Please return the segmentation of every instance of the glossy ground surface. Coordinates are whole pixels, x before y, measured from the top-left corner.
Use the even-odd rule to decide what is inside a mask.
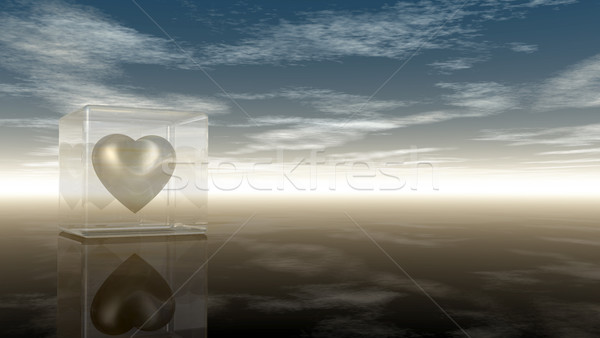
[[[507,337],[594,337],[600,335],[600,233],[598,200],[594,199],[552,198],[494,198],[406,197],[320,198],[307,196],[300,198],[211,198],[207,251],[208,263],[207,336],[271,335],[281,337],[432,337],[436,336]],[[3,200],[0,245],[2,280],[0,291],[0,337],[51,337],[56,335],[57,239],[55,204],[52,200],[17,200]]]

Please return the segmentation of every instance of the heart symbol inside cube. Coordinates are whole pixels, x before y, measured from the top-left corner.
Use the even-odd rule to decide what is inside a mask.
[[[175,167],[176,154],[171,144],[164,138],[154,135],[145,136],[136,140],[121,134],[113,134],[104,137],[97,142],[92,153],[92,163],[97,176],[109,192],[128,209],[136,213],[154,199],[172,177]]]

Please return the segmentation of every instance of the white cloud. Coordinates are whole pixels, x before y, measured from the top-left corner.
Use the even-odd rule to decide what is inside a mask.
[[[247,134],[250,142],[242,147],[228,153],[236,155],[262,151],[271,151],[278,148],[301,150],[319,149],[340,146],[351,141],[363,139],[367,134],[418,125],[437,123],[459,118],[487,116],[504,112],[519,107],[511,88],[492,82],[484,83],[442,83],[437,85],[452,92],[442,97],[451,108],[438,111],[429,111],[403,116],[385,112],[392,107],[400,107],[405,104],[401,101],[373,101],[367,116],[356,116],[349,120],[344,117],[320,118],[276,116],[266,116],[254,118],[258,126],[277,127],[270,130]],[[257,99],[259,100],[283,96],[288,98],[301,100],[321,111],[336,115],[336,105],[343,106],[348,104],[352,107],[360,106],[360,100],[368,98],[330,91],[304,89],[297,91],[289,91],[281,93],[253,94],[235,94],[233,98]]]
[[[564,5],[573,4],[578,2],[578,0],[532,0],[520,6],[528,7],[549,6],[553,6]]]
[[[276,128],[246,135],[251,141],[240,149],[230,152],[230,154],[243,154],[261,151],[271,151],[278,148],[301,150],[322,149],[330,147],[340,146],[348,142],[364,138],[368,133],[399,128],[403,126],[398,123],[395,118],[360,119],[353,119],[344,125],[344,120],[338,119],[283,117],[256,118],[259,124],[266,121]]]
[[[352,152],[340,153],[329,156],[334,160],[355,161],[384,160],[400,158],[403,159],[409,156],[415,157],[419,155],[418,154],[435,152],[447,150],[443,148],[416,148],[405,149],[397,149],[384,151],[362,152]]]
[[[583,149],[575,149],[567,150],[553,151],[541,152],[537,154],[539,155],[569,155],[590,154],[600,154],[600,148],[585,148]]]
[[[259,151],[270,151],[277,148],[284,148],[300,150],[317,149],[338,146],[350,141],[363,138],[366,133],[392,129],[400,126],[394,117],[385,117],[385,113],[404,107],[408,104],[402,101],[394,100],[372,100],[368,102],[368,96],[348,94],[330,90],[309,88],[294,88],[268,93],[252,93],[232,94],[233,99],[246,100],[262,100],[280,98],[296,101],[311,108],[315,112],[319,112],[331,117],[266,116],[253,118],[257,126],[266,126],[275,128],[246,135],[251,141],[240,149],[230,152],[232,154],[241,154]],[[235,127],[253,127],[256,125],[249,125],[243,124]],[[350,121],[347,116],[359,111]]]
[[[400,58],[412,52],[436,30],[457,8],[458,4],[421,1],[417,3],[399,2],[393,6],[385,7],[380,11],[356,13],[340,11],[322,11],[305,15],[297,21],[281,20],[277,25],[248,30],[254,35],[235,44],[223,44],[207,46],[201,52],[204,64],[273,64],[284,63],[291,64],[307,61],[318,61],[336,59],[348,56],[358,56]],[[459,11],[438,35],[438,40],[426,42],[424,49],[440,48],[453,44],[448,37],[460,33],[467,33],[457,23],[467,12]]]
[[[461,57],[463,58],[458,58],[441,61],[437,61],[433,63],[429,64],[429,65],[434,67],[438,69],[443,73],[449,73],[455,71],[472,68],[474,64],[486,61],[487,58],[483,57]]]
[[[74,6],[59,2],[45,2],[34,6],[26,13],[6,14],[2,15],[0,39],[10,50],[3,51],[3,64],[20,69],[19,63],[33,63],[53,67],[57,70],[64,70],[65,66],[73,67],[72,72],[76,72],[83,76],[87,75],[96,76],[109,75],[120,70],[112,67],[120,63],[155,64],[177,66],[186,66],[186,60],[184,56],[172,52],[168,40],[153,37],[122,26],[110,20],[99,12],[90,7]]]
[[[108,84],[123,75],[123,64],[140,64],[187,69],[193,68],[185,56],[177,52],[168,40],[147,35],[123,26],[88,7],[72,5],[60,2],[34,4],[29,13],[0,13],[0,66],[18,74],[23,81],[13,84],[0,84],[0,93],[17,96],[30,95],[46,98],[58,112],[67,113],[86,104],[101,104],[194,110],[210,113],[225,113],[229,107],[218,99],[173,93],[154,95],[140,88]],[[411,54],[459,5],[450,1],[439,2],[419,1],[414,3],[404,2],[373,12],[324,11],[304,14],[296,21],[281,21],[278,25],[249,27],[250,37],[233,44],[208,45],[197,52],[205,64],[258,64],[296,63],[307,61],[333,60],[349,56],[401,58]],[[241,100],[259,100],[279,98],[295,100],[319,113],[324,117],[268,116],[254,118],[258,125],[273,129],[249,133],[247,145],[229,153],[241,154],[278,148],[315,149],[338,146],[364,138],[368,135],[411,126],[443,122],[458,118],[487,116],[519,108],[519,98],[514,89],[495,82],[475,83],[439,83],[438,87],[452,91],[441,98],[448,108],[408,114],[404,109],[414,103],[397,100],[368,100],[367,96],[313,88],[294,88],[259,94],[234,94],[233,98]],[[452,48],[462,46],[475,35],[477,28],[462,29],[461,22],[468,15],[489,15],[523,5],[531,7],[572,3],[568,1],[546,0],[519,4],[515,1],[504,1],[501,5],[472,7],[468,6],[454,15],[437,38],[424,44],[423,50]],[[448,70],[464,69],[483,59],[477,56],[436,62],[431,65]],[[43,126],[40,121],[0,121],[0,125]],[[534,49],[534,45],[516,44],[510,45],[523,52]],[[346,117],[358,112],[353,119],[346,122]]]
[[[600,144],[600,124],[590,124],[588,125],[548,128],[544,129],[536,128],[510,129],[488,130],[483,130],[481,137],[475,139],[475,140],[507,142],[510,145],[516,146],[527,145],[548,145],[569,147],[586,146]]]
[[[31,162],[23,163],[24,168],[25,167],[40,168],[58,168],[58,161],[50,161],[46,162]]]
[[[495,0],[481,0],[477,2],[481,7],[487,9],[483,14],[484,18],[502,20],[515,17],[519,18],[523,18],[525,14],[524,14],[523,10],[545,6],[558,6],[574,4],[578,2],[578,0],[531,0],[527,1],[519,0],[505,0],[501,1]]]
[[[462,1],[423,1],[400,1],[390,6],[384,6],[379,11],[369,12],[334,11],[330,10],[306,13],[294,20],[281,20],[278,24],[267,26],[244,27],[243,32],[250,35],[234,43],[225,43],[209,45],[200,49],[198,58],[204,65],[273,64],[296,64],[309,61],[338,60],[344,57],[354,56],[363,57],[382,57],[396,59],[406,58],[420,47],[420,51],[455,48],[464,50],[466,46],[473,46],[480,29],[476,22],[491,20],[503,20],[516,17],[523,18],[527,10],[537,7],[572,4],[576,0],[534,0],[524,3],[520,0],[488,0],[466,3],[461,9]],[[438,66],[463,69],[467,64],[466,60],[440,62]],[[530,52],[534,46],[522,44],[520,52]],[[469,24],[463,26],[465,19],[469,19]]]
[[[477,83],[439,83],[438,87],[453,90],[453,93],[445,96],[450,104],[459,107],[463,107],[467,109],[463,116],[485,116],[500,113],[519,108],[519,99],[518,95],[514,93],[514,89],[510,87],[494,82],[481,82]]]
[[[570,160],[562,159],[558,160],[536,161],[531,161],[525,162],[523,163],[532,164],[558,164],[589,163],[600,162],[600,158],[581,158],[577,159],[568,159]]]
[[[600,107],[600,53],[588,59],[578,63],[554,77],[544,82],[540,87],[538,99],[534,107],[538,110],[551,110],[569,108],[585,108]]]
[[[595,168],[600,167],[600,164],[593,164],[589,165],[583,164],[578,164],[574,165],[563,165],[547,166],[539,167],[541,166],[529,167],[524,167],[520,169],[525,170],[526,170],[534,172],[534,171],[538,171],[538,172],[542,170],[545,171],[549,170],[564,171],[564,172],[573,173],[573,169],[578,169]]]
[[[511,50],[515,52],[519,52],[529,54],[536,52],[538,50],[538,46],[533,44],[527,44],[519,42],[514,42],[509,44],[508,45],[508,46]]]
[[[14,84],[0,84],[0,95],[15,96],[22,96],[27,95],[31,93],[31,91],[28,87],[20,85]]]
[[[62,113],[69,113],[87,104],[110,105],[143,108],[172,109],[203,112],[209,114],[215,114],[228,113],[229,107],[221,101],[211,98],[172,93],[154,95],[150,95],[140,89],[134,88],[121,88],[117,86],[111,86],[98,82],[88,81],[78,78],[67,78],[55,84],[53,78],[47,78],[48,84],[52,84],[52,88],[35,88],[34,93],[43,97],[54,104],[56,110]]]
[[[371,116],[380,113],[397,109],[408,105],[411,103],[398,100],[385,100],[371,99],[370,101],[368,96],[343,93],[326,89],[304,88],[291,88],[274,92],[261,94],[242,93],[240,94],[230,94],[231,97],[238,100],[262,100],[280,98],[298,101],[319,111],[327,114],[336,115],[360,115]]]
[[[42,147],[35,150],[27,153],[27,154],[32,156],[47,157],[52,157],[56,158],[58,156],[59,152],[59,148],[56,141],[57,141],[54,137],[53,140],[54,145],[46,146]]]
[[[5,118],[0,120],[0,127],[21,128],[39,128],[58,129],[58,119],[52,118]]]
[[[271,151],[278,148],[302,150],[318,149],[342,145],[352,140],[360,139],[369,131],[385,129],[389,129],[389,127],[381,127],[373,126],[374,122],[368,122],[364,125],[356,125],[345,128],[335,128],[340,126],[340,121],[335,120],[315,119],[304,119],[304,123],[294,125],[284,128],[279,128],[247,135],[250,140],[248,144],[237,150],[229,153],[232,154],[241,154],[262,151]]]
[[[524,170],[537,169],[559,169],[590,168],[597,167],[597,159],[586,157],[580,155],[591,155],[600,153],[600,124],[592,123],[591,124],[559,127],[541,128],[484,129],[480,132],[480,136],[473,140],[503,142],[510,146],[543,146],[552,147],[545,151],[538,151],[535,155],[552,156],[568,156],[571,158],[558,158],[542,161],[529,161],[521,163],[539,165],[535,168],[523,167]],[[517,100],[532,111],[547,112],[559,109],[574,109],[600,107],[600,54],[572,66],[545,81],[525,87],[514,86],[513,93],[517,93]]]
[[[198,110],[210,113],[226,112],[228,108],[222,101],[190,95],[172,94],[151,95],[138,88],[106,85],[108,81],[122,75],[121,65],[129,63],[155,65],[188,69],[193,67],[185,56],[175,51],[169,40],[147,35],[118,24],[89,7],[70,5],[60,2],[34,4],[28,13],[5,13],[0,18],[0,66],[25,76],[23,83],[0,85],[0,92],[11,95],[35,95],[49,100],[58,112],[65,113],[87,104],[114,104],[160,108],[176,106],[186,110]],[[205,45],[199,52],[200,57],[206,64],[240,64],[293,63],[302,61],[336,59],[347,56],[361,56],[401,58],[411,53],[454,13],[458,5],[451,2],[420,1],[415,3],[401,2],[374,12],[323,11],[303,14],[295,21],[282,21],[276,25],[251,27],[245,30],[253,36],[234,44]],[[519,4],[515,1],[506,1],[501,4],[484,3],[477,7],[468,6],[455,14],[436,38],[423,45],[423,50],[463,45],[475,32],[476,28],[463,29],[460,22],[468,15],[479,15],[490,20],[495,17],[489,13],[509,10],[516,6],[532,7],[572,3],[572,1],[546,0]],[[333,114],[345,114],[359,110],[363,104],[361,96],[337,93],[330,91],[292,90],[262,95],[292,98],[296,95],[312,96],[311,105],[320,111]],[[438,61],[432,65],[449,70],[463,69],[478,61],[480,57]],[[403,106],[404,102],[392,100],[374,100],[363,107],[366,112],[390,110]],[[521,50],[532,45],[517,45]]]
[[[142,93],[142,89],[121,85],[109,85],[110,81],[123,75],[123,64],[141,64],[190,69],[190,65],[185,56],[175,50],[168,40],[147,35],[121,25],[109,19],[90,7],[71,5],[61,2],[43,2],[33,4],[25,11],[0,14],[0,66],[17,74],[23,79],[20,83],[0,85],[0,92],[10,95],[31,95],[47,99],[58,113],[68,113],[86,104],[107,104],[146,107],[171,108],[217,113],[226,112],[228,107],[218,100],[179,94],[160,94]]]

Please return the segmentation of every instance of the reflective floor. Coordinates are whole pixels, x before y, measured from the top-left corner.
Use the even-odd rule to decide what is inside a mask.
[[[0,316],[2,337],[50,337],[67,334],[82,332],[89,336],[152,336],[185,337],[261,335],[283,337],[591,337],[600,336],[600,217],[595,199],[505,198],[339,198],[319,199],[306,197],[297,199],[211,199],[208,236],[178,241],[151,241],[78,243],[58,236],[53,200],[15,200],[2,202]],[[158,283],[148,285],[137,282],[133,299],[125,281],[137,271]],[[117,299],[120,315],[102,317],[110,299]],[[152,314],[149,322],[141,309]],[[121,288],[123,293],[106,293]]]

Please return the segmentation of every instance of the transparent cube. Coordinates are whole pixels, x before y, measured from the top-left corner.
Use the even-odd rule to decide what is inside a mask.
[[[116,337],[206,337],[207,313],[207,270],[206,239],[205,235],[120,237],[104,238],[87,238],[62,232],[58,237],[57,306],[57,336],[66,338]]]
[[[207,194],[206,190],[207,166],[208,121],[206,114],[175,111],[101,106],[86,106],[60,119],[59,130],[60,198],[59,196],[60,226],[62,230],[85,237],[96,236],[114,236],[138,234],[181,234],[204,231],[206,222]]]

